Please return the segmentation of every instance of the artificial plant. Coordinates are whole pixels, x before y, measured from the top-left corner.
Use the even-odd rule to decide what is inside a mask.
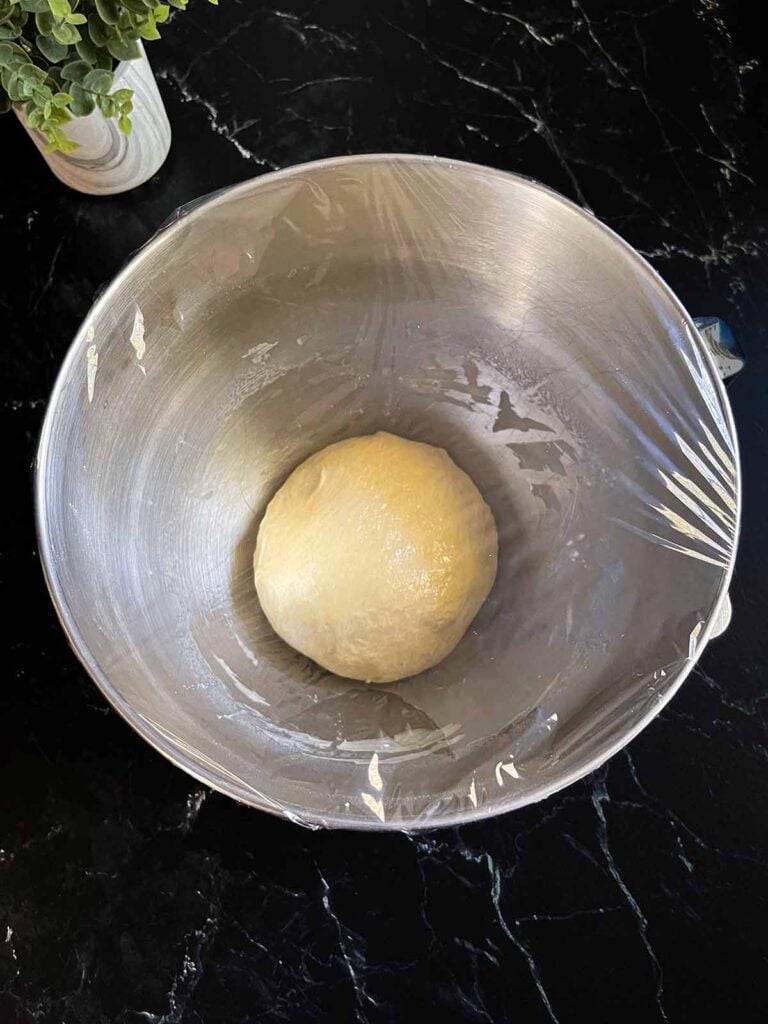
[[[0,0],[0,113],[15,105],[24,108],[27,124],[45,137],[47,150],[68,152],[78,147],[66,136],[65,125],[73,117],[86,116],[98,108],[105,117],[116,118],[120,130],[126,133],[131,129],[132,91],[124,88],[113,90],[113,68],[117,62],[132,60],[140,57],[139,40],[159,39],[158,26],[167,20],[172,9],[185,10],[188,0],[83,0]]]

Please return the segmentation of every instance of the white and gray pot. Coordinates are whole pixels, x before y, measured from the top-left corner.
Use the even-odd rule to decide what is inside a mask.
[[[86,117],[74,118],[65,126],[67,136],[79,145],[72,153],[45,153],[46,142],[41,133],[27,126],[22,106],[16,105],[15,112],[52,171],[63,183],[76,190],[90,195],[106,195],[125,192],[142,184],[158,171],[168,154],[171,140],[170,124],[150,64],[142,46],[140,58],[120,63],[115,70],[114,87],[131,89],[134,93],[131,133],[126,135],[119,131],[116,120],[105,118],[98,109]]]

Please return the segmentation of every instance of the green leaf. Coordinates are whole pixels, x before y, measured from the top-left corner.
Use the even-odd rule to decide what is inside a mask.
[[[53,24],[52,34],[55,39],[62,43],[68,44],[73,44],[77,42],[81,39],[81,35],[77,28],[64,22]]]
[[[13,51],[8,43],[0,43],[0,66],[6,66],[13,56]]]
[[[124,103],[132,100],[133,96],[133,90],[126,88],[119,88],[111,94],[114,99],[117,103]]]
[[[95,0],[96,11],[103,22],[109,25],[117,25],[119,21],[120,11],[118,4],[115,0]]]
[[[45,152],[48,153],[59,151],[64,152],[70,152],[77,148],[77,144],[67,138],[63,131],[58,126],[45,129],[44,133],[48,144],[45,148]]]
[[[100,110],[101,110],[105,117],[114,117],[117,113],[117,105],[112,96],[106,95],[96,95],[96,103]]]
[[[15,75],[12,75],[6,87],[8,95],[13,102],[18,102],[25,98],[22,89],[22,80]]]
[[[121,132],[125,134],[130,133],[131,129],[131,121],[129,117],[123,114],[118,120],[118,127]]]
[[[38,35],[36,38],[36,46],[46,59],[53,63],[57,63],[65,59],[69,51],[69,47],[50,36]]]
[[[154,18],[151,14],[144,23],[138,27],[138,33],[141,38],[148,40],[155,40],[161,38],[160,34],[155,25]]]
[[[58,18],[64,18],[71,13],[71,8],[69,0],[47,0],[51,13]]]
[[[23,81],[37,82],[38,78],[38,74],[39,70],[30,62],[22,63],[18,68],[17,73]],[[42,77],[45,77],[44,72]]]
[[[78,13],[74,13],[67,16],[66,22],[71,25],[79,25],[86,24],[87,20],[86,16]]]
[[[51,112],[50,117],[43,122],[43,128],[54,126],[68,122],[71,118],[69,111],[65,108],[56,108],[54,107]]]
[[[81,83],[83,87],[91,92],[104,95],[108,94],[112,86],[113,77],[111,73],[107,71],[99,69],[95,69],[86,74]]]
[[[24,10],[33,13],[49,12],[49,6],[47,0],[20,0],[19,6]]]
[[[35,16],[35,21],[38,31],[45,36],[50,36],[52,32],[54,24],[54,19],[49,10],[38,12]]]
[[[137,42],[119,35],[117,35],[107,41],[107,48],[109,52],[116,60],[125,61],[136,59],[141,55]]]
[[[29,112],[26,117],[26,122],[29,127],[33,129],[39,129],[42,124],[44,119],[43,113],[39,108],[35,108]]]
[[[123,8],[120,12],[118,23],[116,27],[120,34],[127,34],[129,38],[133,38],[135,33],[138,16]]]
[[[88,31],[91,39],[96,47],[105,47],[111,34],[106,25],[101,21],[97,15],[91,14],[88,18]]]
[[[67,107],[72,100],[71,94],[64,92],[58,92],[53,95],[52,102],[55,107],[63,108]]]
[[[10,99],[7,95],[3,89],[0,89],[0,114],[8,112],[11,108],[11,103]]]
[[[75,45],[77,53],[82,59],[92,65],[96,62],[98,55],[98,51],[89,36],[84,36]]]
[[[75,60],[63,66],[61,71],[62,79],[65,81],[80,82],[84,77],[91,70],[91,66],[85,60]]]
[[[70,106],[73,115],[77,117],[87,116],[95,109],[95,101],[93,96],[90,92],[86,92],[79,84],[73,83],[70,89],[72,99]]]

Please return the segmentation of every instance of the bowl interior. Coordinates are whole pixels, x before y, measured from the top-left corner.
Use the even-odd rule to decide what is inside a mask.
[[[427,826],[489,813],[534,800],[590,769],[646,722],[679,682],[700,646],[729,570],[736,526],[736,470],[732,436],[719,389],[685,312],[642,261],[591,217],[539,185],[486,169],[417,158],[358,158],[310,165],[248,183],[213,200],[152,241],[121,274],[90,314],[65,364],[46,419],[39,463],[41,545],[52,590],[73,643],[97,682],[140,731],[188,771],[241,799],[313,823],[382,827]],[[499,574],[493,591],[462,643],[444,663],[411,680],[376,687],[338,679],[288,648],[272,633],[257,604],[251,558],[261,514],[273,493],[299,461],[330,442],[382,429],[444,447],[475,481],[494,511],[500,538]]]

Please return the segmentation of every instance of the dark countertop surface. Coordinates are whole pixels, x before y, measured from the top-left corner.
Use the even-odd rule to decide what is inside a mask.
[[[749,4],[729,0],[383,0],[286,0],[276,9],[257,0],[223,0],[218,8],[197,1],[149,50],[175,131],[171,157],[153,181],[131,194],[99,201],[67,191],[54,180],[13,117],[0,122],[0,238],[7,258],[0,285],[3,380],[1,411],[8,494],[0,507],[0,572],[5,636],[0,739],[3,766],[0,820],[0,1024],[246,1024],[362,1021],[521,1022],[766,1020],[768,997],[763,983],[768,953],[768,694],[766,690],[768,359],[768,78],[758,56],[762,34]],[[206,790],[161,758],[110,710],[66,644],[47,596],[37,556],[29,488],[36,438],[57,368],[95,293],[180,203],[269,169],[335,154],[381,151],[435,152],[532,175],[586,205],[646,255],[693,313],[722,315],[738,334],[749,365],[729,388],[743,452],[744,516],[729,632],[710,646],[678,696],[650,727],[604,769],[541,805],[483,824],[416,836],[312,832],[249,810]]]

